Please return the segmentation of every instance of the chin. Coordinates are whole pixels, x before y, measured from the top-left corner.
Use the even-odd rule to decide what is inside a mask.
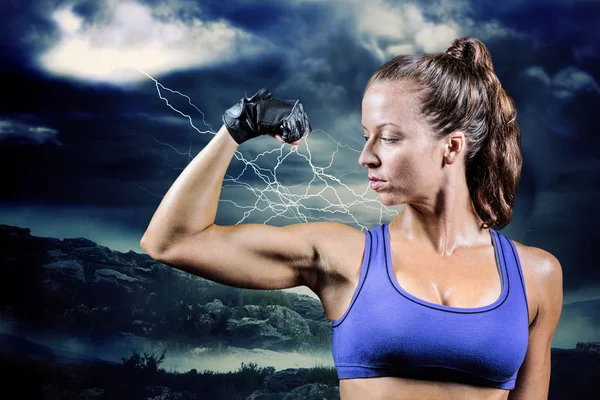
[[[393,198],[389,197],[384,194],[379,194],[379,200],[381,204],[387,207],[391,207],[401,205],[405,203],[404,199]]]

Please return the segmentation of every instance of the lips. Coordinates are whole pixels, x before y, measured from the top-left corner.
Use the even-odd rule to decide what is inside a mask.
[[[383,183],[387,182],[385,181],[373,176],[368,176],[368,178],[370,181],[370,186],[372,189],[377,190],[383,186]]]
[[[385,181],[377,180],[370,180],[370,187],[375,190],[377,190],[383,186],[383,183],[385,183]]]

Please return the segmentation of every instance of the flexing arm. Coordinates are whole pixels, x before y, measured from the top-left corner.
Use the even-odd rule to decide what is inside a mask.
[[[226,171],[237,148],[241,143],[258,136],[266,134],[292,144],[298,144],[302,136],[311,130],[311,126],[300,102],[292,100],[281,100],[274,97],[267,88],[263,88],[250,98],[243,98],[223,113],[224,124],[212,140],[190,163],[168,191],[152,219],[141,241],[142,248],[150,254],[160,256],[174,244],[201,232],[214,223],[222,184]]]
[[[222,126],[220,130],[193,160],[187,166],[170,188],[162,200],[141,240],[140,246],[153,258],[160,259],[172,246],[201,232],[214,223],[216,217],[218,202],[224,177],[233,155],[239,146],[229,134],[226,127]]]
[[[232,157],[238,146],[240,136],[231,135],[225,124],[210,142],[192,161],[177,179],[167,193],[155,213],[141,241],[142,248],[152,257],[164,263],[217,282],[233,286],[260,289],[275,289],[306,285],[312,289],[316,288],[320,268],[323,264],[316,245],[320,236],[331,233],[331,223],[306,223],[277,227],[260,224],[245,224],[229,226],[219,226],[214,224],[223,179]],[[309,131],[310,127],[301,107],[291,104],[294,110],[291,114],[292,129]],[[258,125],[268,130],[261,134],[287,138],[288,142],[297,137],[287,132],[272,131],[274,125],[262,122]],[[251,121],[245,129],[254,129]],[[271,109],[269,115],[274,115]]]

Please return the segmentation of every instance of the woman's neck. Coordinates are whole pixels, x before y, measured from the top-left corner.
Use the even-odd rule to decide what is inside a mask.
[[[421,245],[443,256],[450,255],[459,247],[472,247],[490,242],[489,229],[481,229],[482,222],[473,206],[470,196],[440,196],[436,206],[427,208],[421,205],[405,204],[403,209],[390,224],[389,228],[394,230],[396,235],[400,235],[411,242]]]

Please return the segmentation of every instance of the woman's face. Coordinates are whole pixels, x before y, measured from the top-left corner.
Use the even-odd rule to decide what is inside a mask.
[[[405,203],[418,204],[433,204],[443,179],[442,162],[444,148],[441,141],[435,141],[432,129],[421,114],[416,93],[419,88],[416,84],[406,81],[373,83],[366,92],[362,102],[362,122],[364,135],[366,139],[365,146],[358,160],[359,164],[367,168],[369,177],[374,177],[383,180],[376,189],[382,205],[391,206]]]

